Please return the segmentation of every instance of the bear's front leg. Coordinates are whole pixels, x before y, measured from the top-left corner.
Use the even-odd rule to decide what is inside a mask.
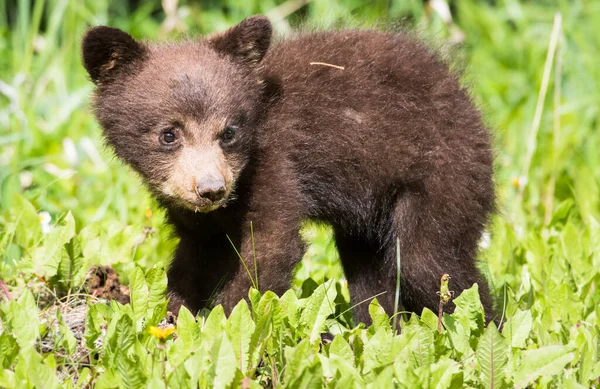
[[[269,290],[281,296],[290,286],[295,265],[302,259],[305,249],[299,233],[300,223],[296,218],[281,212],[270,212],[263,215],[255,213],[248,217],[243,227],[242,237],[240,241],[241,247],[238,247],[240,265],[232,276],[225,284],[215,303],[223,305],[225,312],[229,313],[240,300],[248,297],[248,292],[251,287],[257,288],[262,294]]]
[[[237,249],[241,257],[240,264],[233,275],[225,284],[216,302],[223,305],[227,313],[242,299],[247,298],[250,287],[255,287],[263,293],[269,290],[280,296],[290,287],[294,268],[304,255],[305,247],[299,233],[303,212],[306,208],[289,162],[278,158],[274,158],[259,168],[254,178],[247,210],[239,230],[239,245]]]

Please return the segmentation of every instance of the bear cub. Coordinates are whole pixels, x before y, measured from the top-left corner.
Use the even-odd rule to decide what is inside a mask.
[[[424,307],[437,311],[440,279],[445,272],[451,275],[450,288],[458,294],[477,282],[488,321],[492,318],[492,304],[486,284],[475,264],[478,242],[494,205],[493,162],[488,131],[465,90],[440,56],[407,34],[358,30],[307,32],[271,44],[272,28],[268,19],[257,15],[220,34],[178,43],[150,44],[139,42],[120,30],[102,26],[89,29],[82,42],[83,63],[96,87],[92,106],[106,140],[118,157],[138,172],[163,208],[180,241],[168,272],[170,309],[176,311],[183,304],[194,312],[208,305],[222,304],[228,313],[249,292],[256,258],[259,288],[281,294],[288,288],[293,269],[302,258],[305,248],[298,231],[305,219],[331,225],[353,303],[376,297],[389,315],[394,311],[396,282],[396,241],[401,243],[401,303],[398,309],[420,313]],[[368,302],[355,307],[356,320],[369,323]],[[450,313],[454,307],[449,303],[444,309]]]

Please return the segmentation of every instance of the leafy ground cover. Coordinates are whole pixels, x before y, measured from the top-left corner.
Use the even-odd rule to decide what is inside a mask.
[[[112,387],[360,387],[588,388],[600,386],[600,344],[598,318],[600,313],[599,134],[600,70],[596,56],[600,49],[600,3],[586,0],[534,2],[461,0],[452,3],[452,23],[418,1],[304,1],[189,2],[128,2],[50,0],[33,2],[0,0],[0,384],[1,388]],[[138,38],[169,39],[221,30],[253,13],[268,13],[282,34],[301,23],[334,26],[380,23],[409,24],[433,41],[445,41],[465,63],[465,77],[496,135],[499,208],[482,243],[481,264],[497,297],[503,328],[484,324],[476,287],[455,298],[456,313],[444,316],[440,332],[435,312],[398,316],[401,332],[392,331],[390,316],[374,300],[369,303],[373,326],[352,324],[347,290],[329,230],[308,224],[303,233],[311,245],[289,291],[282,296],[249,290],[250,305],[242,301],[227,319],[220,306],[195,316],[183,309],[174,328],[165,318],[165,267],[174,243],[162,221],[162,214],[133,174],[104,149],[87,104],[92,87],[80,63],[79,40],[87,26],[108,24],[125,29]],[[111,266],[128,290],[112,279],[111,289],[130,296],[130,304],[108,301],[88,277],[91,266]],[[332,333],[332,341],[322,340],[321,332]]]

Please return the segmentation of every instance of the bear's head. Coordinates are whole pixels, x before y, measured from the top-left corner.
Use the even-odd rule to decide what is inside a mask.
[[[247,19],[225,32],[194,41],[165,44],[143,44],[121,30],[103,26],[90,29],[82,40],[83,63],[96,87],[93,102],[94,112],[102,127],[106,141],[114,150],[116,155],[139,172],[155,195],[162,201],[174,206],[205,212],[224,206],[232,199],[236,184],[252,156],[256,141],[255,130],[265,109],[268,92],[260,64],[268,49],[273,28],[266,17],[256,16]]]

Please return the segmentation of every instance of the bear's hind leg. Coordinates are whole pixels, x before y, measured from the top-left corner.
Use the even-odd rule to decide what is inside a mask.
[[[345,235],[341,231],[336,231],[335,238],[337,248],[348,283],[352,305],[358,304],[354,309],[355,321],[370,325],[371,321],[369,313],[369,305],[375,297],[390,317],[394,313],[395,291],[396,280],[390,277],[388,273],[395,273],[395,269],[386,269],[381,266],[385,263],[384,257],[390,254],[381,251],[373,245]]]
[[[493,319],[493,307],[487,284],[476,265],[477,248],[485,219],[485,212],[471,209],[472,218],[465,217],[464,207],[470,204],[436,203],[434,199],[421,195],[402,199],[397,206],[395,214],[395,236],[400,236],[401,268],[401,301],[406,310],[421,314],[423,308],[427,307],[434,312],[438,311],[440,280],[444,274],[450,274],[449,289],[458,296],[463,290],[471,287],[474,283],[478,283],[480,298],[486,314],[486,322]],[[444,306],[444,311],[450,313],[454,311],[454,303],[449,303]],[[392,267],[394,258],[387,258],[386,267]]]

